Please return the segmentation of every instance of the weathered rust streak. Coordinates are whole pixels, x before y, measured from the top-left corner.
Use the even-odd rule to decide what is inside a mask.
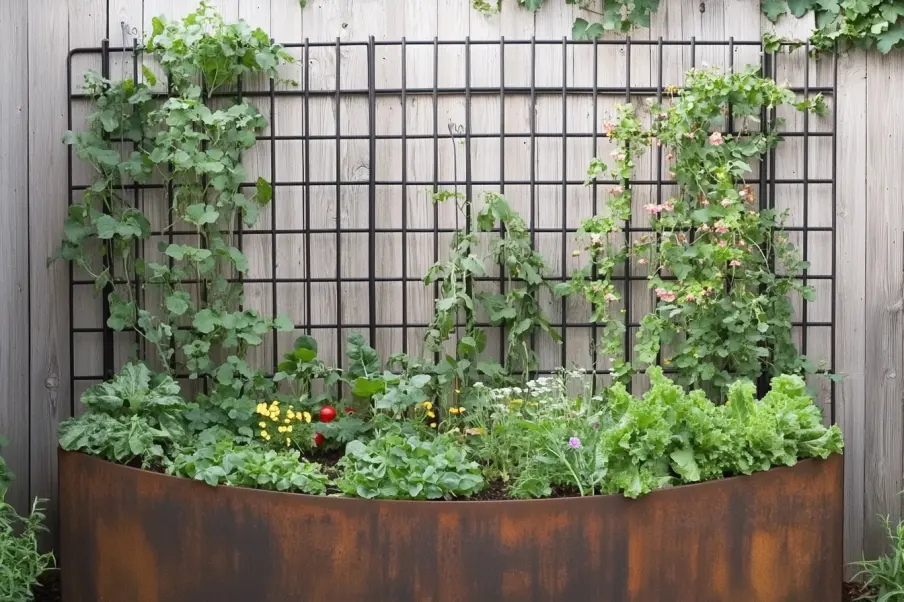
[[[545,500],[453,503],[376,501],[314,497],[232,488],[210,488],[202,484],[115,465],[85,455],[60,452],[63,588],[66,602],[770,602],[828,602],[840,599],[842,575],[842,457],[806,462],[765,473],[661,491],[634,501],[615,496]]]

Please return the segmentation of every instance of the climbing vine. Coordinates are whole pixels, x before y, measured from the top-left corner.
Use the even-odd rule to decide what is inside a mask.
[[[618,144],[612,154],[616,161],[610,174],[621,183],[612,188],[606,214],[585,221],[579,234],[583,242],[575,254],[589,253],[589,263],[574,273],[571,280],[556,287],[562,295],[580,294],[591,303],[593,320],[604,324],[599,347],[613,358],[613,375],[619,379],[656,362],[658,356],[678,370],[678,380],[686,386],[722,388],[739,378],[755,379],[762,375],[814,372],[817,368],[798,352],[791,337],[792,307],[789,295],[795,293],[810,301],[814,292],[797,278],[806,268],[782,227],[786,215],[758,205],[754,188],[744,181],[752,166],[778,145],[781,120],[761,125],[760,113],[785,105],[824,115],[826,108],[822,95],[796,102],[794,94],[751,69],[728,75],[709,69],[689,72],[684,90],[668,87],[671,103],[651,106],[652,128],[643,128],[630,107],[619,107],[615,122],[606,124],[607,135]],[[662,149],[679,193],[659,204],[646,204],[653,232],[630,244],[612,245],[611,237],[630,216],[629,182],[635,158],[654,141]],[[648,281],[658,300],[654,311],[641,321],[633,364],[622,356],[625,320],[615,313],[621,300],[612,282],[613,268],[627,259],[648,268]],[[589,171],[591,179],[608,169],[599,159],[592,160]]]
[[[244,309],[242,284],[234,277],[248,271],[248,259],[233,243],[238,220],[251,227],[272,197],[270,184],[260,177],[249,193],[242,159],[268,122],[253,105],[234,96],[214,94],[236,84],[241,76],[261,73],[275,78],[277,65],[293,60],[280,46],[271,44],[267,34],[242,22],[229,25],[205,2],[198,11],[175,23],[156,18],[145,51],[155,57],[167,76],[168,92],[162,96],[153,92],[158,80],[147,67],[143,84],[129,79],[117,83],[90,72],[85,78],[85,92],[95,101],[86,132],[67,132],[65,141],[98,175],[81,200],[70,207],[64,238],[56,256],[72,261],[94,279],[96,289],[106,295],[110,306],[107,326],[116,331],[133,330],[155,351],[161,370],[169,374],[187,372],[193,378],[205,378],[238,396],[246,388],[258,386],[263,378],[244,361],[250,348],[260,345],[272,329],[292,330],[289,319],[264,317],[254,310]],[[159,212],[166,217],[154,225],[136,204],[130,188],[133,184],[159,188],[164,200]],[[158,250],[141,253],[153,236],[160,240]],[[142,302],[150,297],[163,299],[159,306]],[[122,152],[123,142],[130,143],[134,150]]]
[[[809,42],[814,50],[831,50],[836,44],[843,50],[852,47],[875,49],[885,54],[892,49],[904,47],[904,4],[897,0],[761,0],[761,10],[772,23],[789,13],[798,19],[811,12],[815,13],[816,27]],[[636,28],[650,27],[651,16],[659,9],[660,0],[564,0],[565,4],[577,5],[587,16],[575,19],[571,37],[580,40],[596,39],[608,32],[628,32]],[[493,14],[502,9],[503,0],[471,0],[473,8],[485,14]],[[519,6],[534,11],[552,2],[545,0],[516,0]]]

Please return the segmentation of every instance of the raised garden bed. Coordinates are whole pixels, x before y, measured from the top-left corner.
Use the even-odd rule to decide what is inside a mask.
[[[822,602],[842,599],[843,458],[839,455],[755,474],[656,491],[635,501],[616,496],[516,501],[431,502],[387,501],[308,496],[229,487],[211,488],[201,483],[122,466],[79,453],[60,452],[61,550],[64,599],[68,602],[154,602],[343,601],[524,602],[536,601],[653,602]]]

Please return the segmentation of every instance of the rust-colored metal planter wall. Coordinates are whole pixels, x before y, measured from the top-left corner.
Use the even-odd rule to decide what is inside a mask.
[[[842,458],[803,462],[791,468],[656,492],[637,501],[614,496],[528,501],[466,502],[402,502],[313,497],[233,488],[210,488],[203,484],[119,466],[83,454],[60,453],[61,552],[64,602],[836,602],[841,599],[843,494]]]

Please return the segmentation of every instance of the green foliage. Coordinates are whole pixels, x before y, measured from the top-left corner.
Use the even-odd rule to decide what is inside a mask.
[[[353,441],[346,446],[345,455],[339,462],[340,476],[337,482],[339,489],[346,495],[365,498],[400,499],[449,499],[473,495],[484,487],[484,481],[478,464],[468,458],[466,449],[459,444],[448,434],[439,435],[431,439],[423,437],[415,433],[404,433],[398,427],[393,427],[378,434],[369,442]]]
[[[587,185],[592,185],[599,178],[607,174],[619,183],[610,189],[604,213],[583,220],[577,234],[582,247],[573,251],[573,256],[579,256],[586,252],[588,259],[586,264],[572,274],[571,280],[558,284],[554,290],[559,295],[580,295],[591,305],[591,320],[602,325],[599,349],[612,363],[612,373],[617,380],[627,376],[630,366],[623,356],[625,329],[623,316],[624,310],[619,308],[621,298],[612,279],[616,267],[625,264],[630,246],[624,226],[631,216],[632,196],[630,181],[636,161],[644,152],[650,141],[650,133],[644,129],[631,104],[618,106],[614,122],[608,120],[604,125],[607,137],[617,145],[611,154],[614,161],[610,167],[597,158],[592,160],[587,172]]]
[[[173,85],[181,90],[188,86],[199,76],[203,78],[209,94],[247,74],[262,73],[278,78],[277,68],[280,63],[290,63],[295,61],[281,46],[272,43],[268,34],[260,29],[253,29],[244,21],[228,25],[208,2],[201,2],[199,9],[177,22],[167,22],[164,17],[152,18],[152,33],[147,44],[147,50],[154,55],[167,72]]]
[[[877,50],[887,54],[891,49],[904,47],[904,6],[897,0],[761,0],[760,5],[763,13],[772,23],[790,12],[796,19],[815,12],[816,28],[809,41],[813,52],[832,50],[837,45],[842,50],[854,47]],[[651,17],[659,8],[660,0],[564,0],[565,4],[577,5],[588,17],[576,17],[571,33],[574,40],[591,40],[601,37],[608,32],[628,33],[637,28],[650,27]],[[471,0],[475,10],[488,15],[497,14],[501,8],[501,1]],[[518,0],[519,6],[535,11],[548,4],[542,0]],[[765,34],[764,45],[768,53],[775,52],[777,36]],[[798,42],[790,44],[791,49],[802,44]]]
[[[663,487],[767,470],[773,466],[792,465],[802,458],[824,458],[841,451],[843,445],[838,427],[824,427],[821,412],[812,402],[801,377],[785,375],[773,379],[771,391],[760,401],[754,399],[754,387],[749,381],[738,381],[729,388],[729,401],[723,405],[712,404],[701,390],[688,392],[664,376],[659,367],[648,370],[652,388],[639,398],[632,395],[618,382],[598,397],[569,398],[565,379],[534,381],[525,389],[503,389],[490,392],[490,405],[476,413],[469,441],[489,478],[500,478],[515,497],[541,497],[550,495],[554,487],[568,487],[584,495],[599,493],[621,494],[634,498]]]
[[[884,517],[883,522],[888,535],[890,552],[874,560],[864,560],[855,564],[861,569],[854,579],[863,581],[865,587],[874,591],[860,599],[868,600],[872,602],[898,602],[904,599],[904,522],[900,522],[896,527],[891,526],[889,517]]]
[[[54,557],[52,553],[40,553],[38,541],[39,534],[47,530],[44,526],[45,519],[39,499],[34,502],[29,517],[19,517],[13,508],[5,502],[0,494],[0,600],[7,602],[28,602],[34,599],[33,592],[40,576],[54,564]]]
[[[199,438],[197,447],[185,449],[176,456],[168,469],[168,473],[204,482],[211,486],[224,485],[321,495],[325,494],[328,481],[319,464],[302,461],[298,450],[273,450],[255,445],[239,444],[221,434],[211,432]]]
[[[11,602],[27,602],[33,600],[33,591],[41,575],[54,564],[54,557],[52,553],[41,554],[38,544],[38,535],[47,530],[44,526],[45,517],[41,509],[41,500],[35,500],[28,517],[20,517],[12,506],[5,501],[6,490],[15,477],[4,460],[0,455],[0,600]],[[6,438],[0,437],[0,447],[7,444]]]
[[[126,464],[137,458],[145,466],[166,461],[170,449],[186,436],[183,413],[187,406],[180,396],[180,387],[167,375],[154,375],[144,364],[127,364],[111,381],[92,386],[81,397],[87,411],[81,415],[60,424],[60,446],[67,451],[80,451]]]

